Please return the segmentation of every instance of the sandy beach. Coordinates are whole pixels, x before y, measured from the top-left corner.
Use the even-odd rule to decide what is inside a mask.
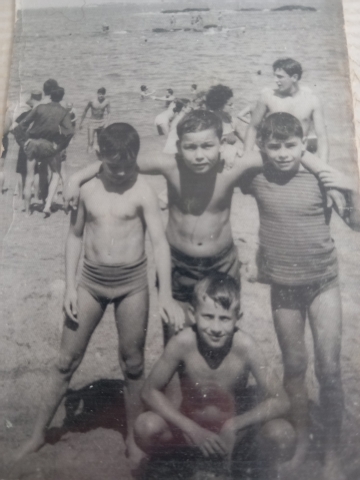
[[[306,65],[303,83],[315,89],[324,102],[331,151],[330,164],[356,176],[355,153],[344,37],[339,19],[340,2],[318,0],[319,13],[287,13],[277,19],[251,16],[235,19],[228,13],[229,24],[248,28],[240,37],[230,32],[226,35],[205,35],[191,38],[183,32],[162,37],[150,34],[152,28],[164,21],[161,15],[133,14],[127,19],[117,13],[122,23],[117,30],[130,32],[106,38],[90,36],[97,24],[92,13],[87,15],[86,31],[75,33],[79,13],[75,12],[63,31],[57,30],[59,50],[54,58],[50,37],[51,25],[47,24],[43,33],[36,34],[40,19],[33,13],[23,16],[24,34],[17,33],[9,97],[13,103],[51,75],[65,86],[66,94],[80,114],[86,99],[96,88],[105,84],[114,103],[113,117],[132,123],[140,132],[142,142],[140,156],[160,156],[165,140],[155,136],[154,116],[161,111],[161,105],[139,101],[139,85],[145,81],[159,89],[171,86],[185,94],[193,80],[207,85],[222,82],[234,88],[237,109],[256,98],[260,88],[272,82],[271,64],[278,56],[293,55]],[[11,472],[4,467],[9,453],[29,436],[47,379],[47,373],[58,351],[62,325],[62,301],[64,289],[64,247],[70,218],[62,210],[61,195],[57,199],[58,210],[47,220],[37,210],[27,219],[19,206],[19,199],[13,195],[16,181],[15,167],[18,147],[12,138],[5,168],[8,190],[0,199],[0,236],[2,244],[0,290],[2,325],[0,344],[3,359],[0,369],[0,479],[63,480],[130,479],[123,438],[125,424],[121,390],[122,376],[118,365],[116,336],[112,308],[108,309],[93,337],[81,366],[74,376],[66,403],[59,410],[49,432],[48,443],[37,453],[30,456]],[[333,214],[332,230],[339,257],[343,312],[342,366],[345,401],[341,456],[349,480],[360,479],[360,354],[359,297],[360,269],[360,235],[351,231]],[[268,359],[282,376],[281,358],[272,323],[268,286],[242,281],[242,329],[251,333],[261,344]],[[245,277],[246,262],[256,249],[258,217],[255,201],[236,190],[232,207],[232,227]],[[317,386],[314,374],[311,336],[307,330],[307,341],[310,359],[307,381],[311,397],[314,428],[309,459],[299,472],[297,480],[314,480],[319,478],[321,452],[318,445],[321,435],[316,408]],[[147,241],[151,295],[150,321],[146,347],[146,367],[147,373],[162,350],[160,321],[157,311],[154,265],[150,245]],[[77,134],[68,149],[67,169],[70,174],[96,159],[86,154],[86,131]],[[190,58],[185,74],[181,70],[181,63],[187,61],[186,53],[195,44],[202,59]],[[158,193],[165,189],[163,178],[149,177],[149,182]],[[166,47],[167,58],[160,63],[157,54]],[[82,66],[75,65],[87,50],[89,55]],[[38,35],[44,35],[42,53],[36,48],[40,39]],[[63,17],[45,12],[53,23]],[[264,74],[253,83],[260,65]],[[319,23],[327,26],[322,31],[314,30]],[[276,36],[275,28],[280,23],[282,31]],[[262,27],[266,38],[260,39],[259,32]],[[88,71],[87,79],[81,68]],[[21,65],[19,79],[17,64]]]

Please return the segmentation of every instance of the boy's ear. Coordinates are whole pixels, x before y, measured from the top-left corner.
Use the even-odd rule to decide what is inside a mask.
[[[307,136],[304,136],[302,140],[303,146],[302,153],[303,155],[306,151],[307,150],[308,138]]]
[[[196,322],[195,317],[195,310],[194,308],[190,303],[187,307],[188,312],[188,316],[190,321],[192,325],[195,325]]]
[[[291,78],[295,81],[297,81],[295,82],[299,81],[299,75],[297,74],[293,74]]]

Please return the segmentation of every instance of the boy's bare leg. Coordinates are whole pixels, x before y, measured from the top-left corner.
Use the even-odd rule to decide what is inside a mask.
[[[60,170],[61,166],[60,157],[58,153],[49,163],[52,173],[51,181],[50,181],[48,193],[43,211],[48,217],[51,213],[51,205],[54,197],[56,193],[60,177]]]
[[[286,479],[295,474],[298,469],[305,459],[309,443],[308,395],[305,380],[307,365],[307,355],[305,341],[305,309],[299,309],[294,298],[294,309],[291,305],[292,298],[287,299],[287,308],[280,308],[276,307],[283,301],[277,297],[276,289],[272,288],[272,294],[273,315],[275,328],[282,353],[284,368],[284,387],[288,394],[291,404],[291,420],[297,436],[297,442],[293,458],[289,461],[282,464],[281,471],[282,478]]]
[[[37,451],[44,445],[46,430],[50,424],[54,416],[61,401],[65,395],[71,378],[81,362],[92,334],[103,315],[103,309],[95,299],[84,288],[78,287],[78,324],[66,318],[64,325],[59,356],[50,373],[47,383],[48,387],[41,405],[36,421],[33,433],[30,439],[15,452],[12,461],[18,461],[26,455]]]
[[[95,132],[94,128],[93,127],[89,125],[88,128],[88,142],[87,151],[88,153],[93,151],[94,140]]]
[[[24,203],[25,211],[26,215],[30,216],[30,206],[31,200],[32,188],[34,181],[34,174],[35,170],[36,160],[34,159],[31,160],[27,159],[27,172],[25,181],[24,192]]]
[[[341,377],[340,357],[341,349],[342,324],[341,300],[339,287],[336,286],[316,296],[309,309],[309,319],[314,341],[315,361],[315,371],[320,387],[320,404],[324,431],[325,461],[323,473],[323,478],[327,480],[345,480],[338,455],[343,411],[343,393]]]
[[[131,463],[131,468],[136,469],[144,456],[143,453],[137,446],[134,439],[134,425],[137,418],[143,411],[143,406],[140,393],[145,379],[144,372],[144,351],[148,319],[149,301],[149,294],[147,288],[135,294],[127,297],[115,304],[115,315],[119,338],[119,361],[124,374],[125,382],[124,395],[127,423],[127,437],[125,441],[128,455]]]

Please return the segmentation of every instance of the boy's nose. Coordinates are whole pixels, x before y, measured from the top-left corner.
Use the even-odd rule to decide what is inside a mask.
[[[204,158],[203,150],[200,148],[199,147],[196,151],[196,159],[200,160]]]

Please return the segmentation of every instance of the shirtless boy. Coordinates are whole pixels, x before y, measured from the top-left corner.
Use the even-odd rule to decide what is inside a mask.
[[[291,456],[295,441],[295,434],[290,424],[281,418],[289,408],[289,401],[280,381],[264,358],[258,345],[251,336],[236,327],[239,318],[240,300],[239,286],[233,278],[223,273],[216,272],[196,283],[191,308],[191,314],[194,324],[171,339],[145,382],[141,397],[150,410],[137,418],[135,425],[135,438],[138,445],[147,455],[170,448],[191,447],[201,456],[214,459],[220,456],[224,469],[231,470],[234,445],[244,439],[248,444],[255,436],[260,454],[267,455],[274,464]],[[179,373],[182,396],[181,406],[177,410],[162,393],[177,371]],[[246,401],[251,391],[246,388],[250,373],[255,378],[261,398],[252,404]]]
[[[324,188],[319,184],[319,179],[301,166],[300,161],[306,150],[301,122],[289,113],[276,113],[267,117],[259,132],[264,158],[264,171],[246,180],[245,192],[254,195],[258,205],[260,220],[258,263],[261,280],[270,284],[274,324],[283,357],[284,369],[284,384],[292,405],[292,421],[297,434],[297,447],[293,458],[283,469],[283,479],[292,478],[304,460],[309,446],[308,413],[308,400],[305,382],[307,366],[307,356],[304,335],[306,316],[308,317],[314,341],[315,371],[320,390],[319,398],[324,432],[324,480],[341,480],[345,478],[341,470],[338,454],[343,410],[343,396],[340,361],[342,325],[341,304],[336,250],[330,232],[329,224],[331,211],[326,205]],[[325,187],[342,190],[347,198],[348,207],[342,216],[353,230],[360,230],[360,209],[356,182],[333,169],[329,168],[318,175]]]
[[[320,100],[308,87],[300,86],[300,82],[302,75],[302,68],[300,63],[290,58],[284,58],[276,61],[273,65],[274,76],[277,87],[276,89],[268,88],[264,89],[252,114],[251,120],[246,134],[245,143],[245,151],[249,151],[253,149],[255,143],[257,130],[264,117],[272,113],[281,112],[286,112],[293,115],[299,119],[302,125],[305,136],[308,136],[312,126],[317,138],[317,142],[312,139],[310,144],[308,141],[308,149],[313,153],[317,151],[317,154],[323,161],[328,162],[329,151],[327,134],[323,110]]]
[[[230,211],[233,192],[243,174],[250,168],[262,167],[262,160],[259,152],[249,152],[240,159],[236,160],[232,170],[226,170],[220,156],[221,150],[222,122],[214,113],[204,110],[195,110],[186,115],[177,126],[178,142],[178,154],[173,158],[160,159],[156,158],[149,160],[143,158],[138,160],[139,172],[147,174],[162,174],[167,181],[169,216],[166,232],[171,251],[172,263],[172,292],[175,299],[183,303],[190,303],[195,284],[214,270],[230,274],[240,285],[240,279],[238,253],[233,241],[230,222]],[[100,166],[99,161],[72,175],[68,184],[65,194],[67,201],[72,203],[77,201],[80,184],[98,174]],[[319,168],[320,162],[308,152],[301,160],[309,168]]]
[[[142,410],[140,392],[144,379],[144,348],[148,317],[148,305],[149,301],[145,247],[145,230],[147,226],[153,247],[159,285],[159,304],[161,316],[164,322],[183,323],[183,311],[172,299],[170,273],[170,252],[163,228],[156,196],[144,179],[137,175],[136,160],[140,144],[139,136],[134,128],[124,123],[116,123],[106,127],[99,138],[100,154],[102,161],[102,170],[100,174],[84,185],[81,189],[78,209],[72,213],[71,223],[66,246],[66,290],[64,300],[65,320],[59,357],[51,372],[48,389],[38,416],[32,437],[15,455],[15,459],[38,450],[45,442],[46,430],[67,390],[72,376],[80,364],[90,339],[108,304],[113,303],[119,340],[119,360],[125,379],[124,391],[128,433],[126,444],[130,460],[134,462],[139,451],[133,439],[133,429],[134,421]],[[83,246],[84,248],[84,264],[79,283],[76,288],[76,272]]]
[[[102,87],[98,89],[97,94],[97,98],[89,101],[85,108],[80,120],[79,129],[80,131],[82,129],[82,125],[85,118],[89,109],[91,112],[91,116],[89,120],[88,129],[88,144],[87,151],[90,152],[93,150],[95,137],[95,132],[97,136],[97,140],[99,140],[99,136],[101,132],[105,127],[109,119],[110,111],[110,103],[106,96],[106,89]]]

